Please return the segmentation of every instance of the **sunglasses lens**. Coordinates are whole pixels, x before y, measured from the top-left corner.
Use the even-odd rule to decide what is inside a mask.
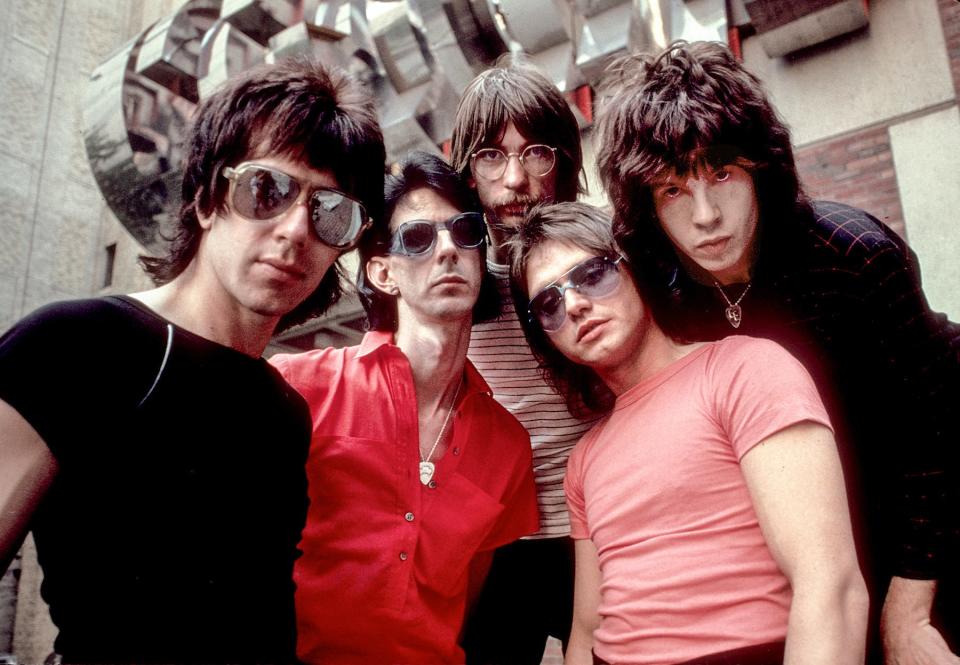
[[[605,257],[594,257],[573,268],[566,274],[567,280],[561,287],[555,282],[537,294],[530,302],[528,310],[531,316],[536,318],[545,332],[554,332],[561,327],[566,317],[566,310],[564,302],[564,291],[571,288],[586,297],[597,298],[607,296],[615,290],[620,281],[620,274],[615,262]]]
[[[403,247],[408,254],[416,255],[424,253],[431,249],[435,242],[437,237],[437,232],[436,228],[433,224],[425,222],[413,222],[402,225],[399,231],[402,239]]]
[[[335,190],[319,189],[312,194],[310,204],[310,213],[313,226],[320,240],[331,247],[345,247],[354,243],[363,227],[366,218],[365,211],[360,203]]]
[[[605,259],[596,258],[585,263],[570,275],[570,281],[582,295],[590,297],[602,297],[610,294],[616,287],[619,282],[619,272],[613,263]]]
[[[477,247],[482,244],[485,238],[485,227],[482,216],[476,213],[466,213],[455,218],[449,225],[449,229],[453,240],[459,247],[468,249]]]
[[[288,209],[297,198],[300,191],[298,183],[288,176],[282,173],[260,168],[250,168],[245,170],[237,177],[232,198],[232,206],[242,216],[250,219],[259,220],[271,219]]]
[[[559,289],[555,287],[549,287],[542,291],[530,302],[529,309],[532,315],[537,319],[544,330],[550,332],[559,329],[565,319],[566,313],[563,301],[563,297]]]

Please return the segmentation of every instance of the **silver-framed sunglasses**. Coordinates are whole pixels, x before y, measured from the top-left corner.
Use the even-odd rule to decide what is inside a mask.
[[[221,174],[230,181],[228,199],[231,208],[244,218],[253,221],[265,221],[273,219],[287,211],[302,200],[306,202],[311,224],[319,239],[328,246],[344,250],[353,247],[370,222],[366,209],[362,203],[348,194],[333,188],[307,186],[296,178],[277,169],[252,162],[245,162],[233,167],[225,167]]]
[[[563,324],[567,315],[564,295],[567,290],[573,289],[587,298],[600,298],[611,294],[621,282],[620,266],[623,256],[593,256],[575,265],[553,282],[537,292],[530,300],[528,306],[528,315],[531,322],[538,324],[546,332],[556,332]]]

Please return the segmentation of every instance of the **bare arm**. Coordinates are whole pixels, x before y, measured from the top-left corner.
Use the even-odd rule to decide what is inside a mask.
[[[858,664],[864,661],[868,598],[855,553],[847,502],[839,460],[833,436],[827,428],[810,421],[791,426],[769,437],[749,451],[742,459],[741,466],[764,535],[772,555],[790,582],[793,592],[786,644],[785,665],[801,663]]]
[[[939,632],[930,622],[931,611],[936,590],[936,582],[932,580],[917,580],[898,577],[892,577],[882,612],[881,627],[886,662],[890,665],[960,665],[960,658],[953,654]]]
[[[600,595],[601,574],[596,546],[590,539],[576,539],[575,544],[576,567],[575,573],[573,623],[564,661],[565,665],[592,665],[593,632],[600,622],[598,611]]]
[[[28,529],[31,516],[50,485],[57,470],[56,462],[43,440],[28,422],[14,409],[4,401],[0,400],[0,458],[3,462],[0,466],[0,573],[4,572],[18,550]]]

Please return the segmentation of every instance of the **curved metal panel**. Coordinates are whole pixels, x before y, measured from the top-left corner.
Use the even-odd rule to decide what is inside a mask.
[[[229,78],[255,65],[266,61],[267,49],[250,37],[230,24],[221,20],[205,35],[201,50],[201,65],[199,69],[201,77],[198,83],[199,95],[201,99],[206,98],[221,84]]]
[[[371,21],[373,39],[385,71],[398,92],[403,92],[423,83],[430,79],[432,68],[416,34],[411,25],[405,5],[399,5]]]
[[[197,85],[199,62],[203,37],[219,18],[221,0],[190,0],[179,11],[154,25],[147,33],[137,56],[135,71],[195,103],[199,100]]]
[[[93,174],[106,201],[118,219],[138,242],[152,252],[161,249],[169,235],[170,226],[179,206],[179,164],[184,135],[193,107],[192,103],[132,70],[144,35],[141,34],[93,72],[87,94],[84,117],[84,143]]]
[[[304,18],[305,3],[294,0],[222,0],[221,17],[226,21],[261,45],[266,47],[270,38],[288,26]]]

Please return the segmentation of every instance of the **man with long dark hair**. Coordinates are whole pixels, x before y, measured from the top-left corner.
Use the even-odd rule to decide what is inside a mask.
[[[812,371],[836,425],[853,507],[861,560],[872,596],[872,660],[880,660],[878,629],[882,612],[883,642],[890,663],[955,662],[960,615],[956,586],[958,487],[956,464],[960,336],[956,327],[930,309],[923,294],[916,256],[893,231],[865,212],[838,203],[810,202],[799,182],[789,134],[760,83],[722,44],[677,42],[658,54],[628,56],[610,65],[598,114],[600,175],[613,203],[615,232],[630,261],[654,286],[649,301],[670,333],[689,339],[718,339],[734,333],[765,337],[781,342]]]
[[[336,259],[354,244],[380,207],[384,148],[373,105],[361,87],[344,73],[301,59],[255,68],[227,84],[198,107],[186,157],[179,225],[167,256],[142,259],[158,287],[141,293],[56,303],[32,313],[0,339],[0,568],[5,568],[27,529],[32,529],[45,578],[42,591],[59,632],[54,648],[70,663],[295,663],[293,566],[307,507],[305,472],[311,420],[305,403],[261,356],[271,336],[286,324],[323,311],[341,293]]]
[[[468,624],[465,642],[468,663],[525,663],[536,665],[541,661],[547,638],[552,635],[565,643],[569,632],[572,605],[573,555],[562,485],[567,458],[574,444],[593,422],[589,413],[570,413],[562,396],[545,384],[537,363],[531,354],[509,297],[509,278],[503,246],[529,209],[542,201],[572,201],[583,191],[580,134],[575,116],[555,85],[532,66],[515,59],[507,59],[477,76],[464,91],[458,107],[451,142],[451,162],[478,194],[492,241],[487,270],[495,276],[506,306],[500,319],[475,326],[468,356],[494,391],[494,396],[522,423],[530,435],[541,520],[539,532],[499,550],[478,607]]]

